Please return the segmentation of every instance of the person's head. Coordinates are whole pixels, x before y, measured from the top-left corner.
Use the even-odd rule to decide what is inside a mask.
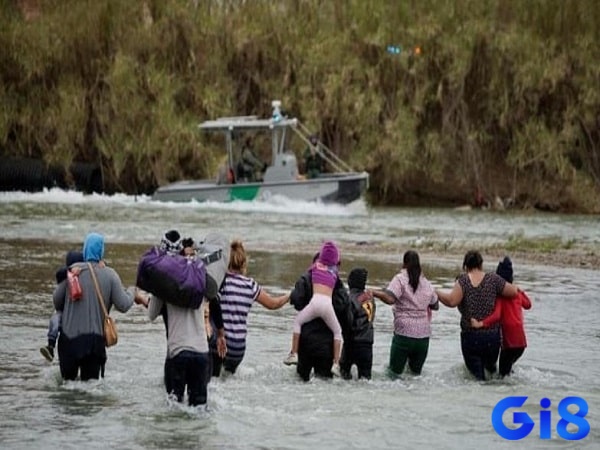
[[[104,256],[104,238],[101,234],[95,233],[89,233],[86,237],[84,241],[83,250],[84,261],[98,262],[102,260]]]
[[[419,256],[417,252],[410,250],[405,252],[403,256],[403,266],[407,271],[409,283],[413,289],[413,293],[418,288],[420,276],[422,271],[421,269]]]
[[[463,262],[463,270],[468,272],[472,270],[477,269],[481,270],[483,266],[483,260],[482,256],[479,251],[475,250],[470,250],[465,254]]]
[[[241,240],[235,240],[231,242],[230,249],[230,254],[228,268],[229,271],[245,275],[247,271],[247,255],[245,249]]]
[[[182,249],[180,253],[184,256],[188,257],[192,257],[195,256],[196,252],[196,248],[194,240],[190,237],[191,238],[185,238],[181,240],[181,245]]]
[[[507,255],[502,261],[500,261],[497,267],[496,272],[498,275],[511,284],[513,281],[513,272],[512,261]]]
[[[312,134],[311,136],[310,134],[309,140],[312,145],[317,145],[318,141],[318,136],[316,134]]]
[[[163,237],[162,237],[159,245],[159,249],[166,252],[170,254],[176,255],[181,251],[182,247],[179,231],[172,229],[174,230],[167,231]]]
[[[319,253],[318,262],[324,265],[329,266],[338,266],[340,263],[340,255],[337,245],[332,241],[325,241],[322,245]]]
[[[66,257],[65,263],[67,267],[69,267],[74,264],[79,262],[83,262],[84,260],[83,252],[71,250],[67,252]]]
[[[348,276],[347,282],[350,289],[355,289],[363,291],[365,290],[368,273],[367,269],[360,267],[351,270]]]
[[[70,266],[76,263],[84,261],[83,252],[71,250],[67,252],[65,260],[65,266],[64,266],[57,270],[56,275],[56,280],[57,284],[63,282],[67,277],[67,271]]]

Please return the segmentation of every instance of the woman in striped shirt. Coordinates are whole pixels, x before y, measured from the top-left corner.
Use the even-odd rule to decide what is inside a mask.
[[[221,368],[233,374],[237,369],[244,357],[246,348],[247,326],[248,313],[255,300],[268,309],[275,310],[285,305],[289,299],[289,293],[276,297],[269,295],[253,278],[246,276],[248,259],[242,241],[234,240],[231,244],[228,270],[220,290],[221,305],[227,348],[226,356],[223,360],[215,354],[213,361],[213,376],[220,376]]]

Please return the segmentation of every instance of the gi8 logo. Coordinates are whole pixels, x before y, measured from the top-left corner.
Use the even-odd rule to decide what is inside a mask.
[[[558,406],[558,413],[561,418],[557,424],[557,432],[560,437],[566,440],[580,440],[586,437],[590,431],[590,425],[584,418],[588,412],[588,404],[583,398],[571,396],[562,399]],[[515,429],[508,428],[502,421],[503,414],[509,408],[522,406],[528,398],[527,396],[515,396],[505,398],[499,401],[493,409],[491,418],[493,426],[498,435],[508,440],[519,440],[529,435],[535,424],[531,417],[526,412],[513,412],[513,423],[522,425]],[[551,411],[541,410],[539,414],[540,439],[551,439]],[[539,405],[545,409],[551,407],[551,401],[547,398],[542,398]],[[579,429],[572,433],[566,429],[569,424],[575,425]],[[571,405],[576,405],[578,409],[577,413],[571,413],[567,408]]]

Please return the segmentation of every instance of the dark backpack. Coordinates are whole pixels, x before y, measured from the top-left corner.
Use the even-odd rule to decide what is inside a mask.
[[[205,263],[201,260],[192,260],[180,255],[173,255],[154,247],[142,256],[138,266],[136,286],[173,305],[195,309],[199,308],[206,292],[207,274]]]

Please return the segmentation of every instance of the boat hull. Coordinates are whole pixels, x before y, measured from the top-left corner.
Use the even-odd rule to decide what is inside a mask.
[[[348,204],[360,198],[368,188],[368,173],[330,174],[314,179],[258,183],[218,184],[210,180],[183,181],[170,184],[159,188],[153,195],[153,200],[162,201],[183,202],[196,201],[200,202],[209,201],[220,202],[266,200],[274,196],[281,196],[300,201],[320,201],[324,203],[331,203]]]

